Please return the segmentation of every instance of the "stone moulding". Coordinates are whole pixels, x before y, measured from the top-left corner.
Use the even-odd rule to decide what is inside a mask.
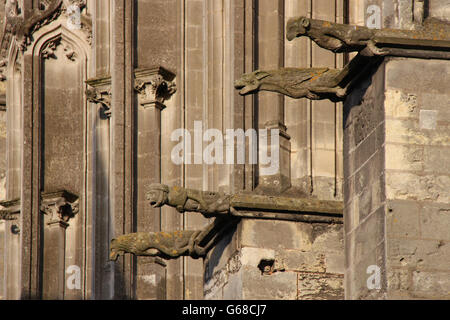
[[[69,225],[69,221],[79,212],[79,198],[75,195],[68,192],[64,190],[65,191],[61,191],[49,193],[43,193],[41,196],[41,204],[40,209],[42,213],[49,216],[48,225],[58,224],[66,229]]]
[[[112,110],[111,109],[111,102],[112,98],[111,87],[111,76],[102,76],[104,77],[99,77],[87,80],[86,82],[90,88],[86,89],[86,99],[90,102],[96,104],[100,104],[102,107],[102,113],[105,118],[110,118]]]
[[[164,102],[168,100],[177,90],[174,80],[176,75],[170,71],[160,66],[152,67],[153,68],[135,70],[135,90],[138,94],[140,105],[145,108],[153,106],[161,110],[165,109]]]

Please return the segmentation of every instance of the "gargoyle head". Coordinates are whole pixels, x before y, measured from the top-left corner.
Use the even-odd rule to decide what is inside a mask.
[[[159,184],[151,184],[149,187],[147,194],[147,200],[149,200],[151,206],[155,208],[158,208],[163,206],[168,203],[168,199],[169,187],[165,185]]]
[[[258,70],[251,73],[245,74],[239,79],[235,81],[234,85],[236,89],[241,90],[239,93],[242,95],[246,95],[252,93],[256,91],[260,88],[261,84],[261,80],[270,76],[271,75],[267,72]]]
[[[126,252],[122,249],[120,247],[117,239],[112,239],[110,247],[110,256],[109,260],[112,261],[117,261],[117,260],[119,256],[123,256],[125,253]]]
[[[311,23],[310,19],[309,19],[305,17],[295,17],[297,18],[292,18],[288,20],[287,25],[287,33],[286,35],[288,40],[291,41],[297,37],[300,37],[306,35]]]

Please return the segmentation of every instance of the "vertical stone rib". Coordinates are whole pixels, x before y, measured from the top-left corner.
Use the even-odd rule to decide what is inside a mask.
[[[284,120],[284,96],[280,94],[276,94],[267,92],[259,92],[259,129],[268,129],[269,137],[272,129],[280,129],[279,146],[279,167],[276,173],[272,175],[262,175],[261,165],[259,171],[259,185],[263,188],[275,188],[279,192],[285,190],[290,187],[291,183],[290,178],[290,137],[287,135]],[[258,48],[259,69],[273,70],[284,66],[284,10],[285,4],[284,0],[259,0],[258,17]]]
[[[336,120],[336,108],[335,104],[329,101],[312,101],[312,147],[312,163],[313,193],[322,199],[330,199],[334,198],[336,191]],[[335,1],[325,0],[314,0],[312,8],[312,18],[330,21],[336,21],[337,14]],[[312,42],[312,67],[324,67],[336,68],[336,58],[335,54],[320,47],[316,44]]]
[[[291,178],[293,187],[297,188],[309,195],[311,189],[311,164],[310,125],[310,101],[306,99],[295,100],[287,97],[285,99],[285,119],[289,134],[291,137],[292,152],[291,159],[291,168],[292,166]],[[311,41],[307,37],[303,37],[290,42],[286,42],[285,47],[285,63],[286,67],[291,67],[308,68],[311,63]],[[285,6],[285,25],[290,17],[303,16],[308,16],[310,0],[287,0]]]
[[[21,299],[37,299],[40,297],[39,288],[39,252],[40,248],[39,237],[39,191],[40,187],[39,182],[39,137],[38,122],[33,119],[39,119],[39,94],[38,90],[34,90],[34,82],[39,82],[39,70],[35,70],[34,64],[38,65],[39,61],[39,57],[33,57],[31,53],[24,54],[23,109],[23,144],[22,167],[23,172],[22,181],[22,190],[21,197],[22,201],[21,216],[21,223],[22,227],[21,234],[22,250],[21,273]],[[32,125],[36,121],[36,126]]]
[[[111,212],[113,216],[113,225],[112,236],[133,232],[133,210],[132,197],[133,189],[132,185],[133,177],[132,129],[133,88],[132,33],[133,14],[132,5],[129,1],[121,0],[115,0],[113,11],[113,35],[112,72],[112,108],[113,112],[111,123],[112,150],[114,150],[111,159],[111,168],[112,174],[111,185]],[[129,299],[133,297],[132,289],[133,267],[133,257],[124,257],[115,267],[114,299]]]

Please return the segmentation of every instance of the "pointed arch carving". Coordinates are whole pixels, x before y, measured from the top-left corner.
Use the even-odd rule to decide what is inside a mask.
[[[36,222],[29,231],[38,239],[34,252],[42,256],[39,270],[44,270],[35,276],[41,283],[40,294],[47,299],[81,299],[84,288],[75,291],[65,292],[58,286],[54,286],[52,280],[46,274],[58,275],[58,283],[64,283],[64,274],[58,273],[62,265],[77,265],[83,270],[87,269],[87,254],[82,243],[88,237],[89,211],[87,207],[87,195],[92,183],[91,174],[88,170],[90,163],[88,152],[92,134],[91,114],[85,97],[86,85],[85,81],[89,78],[90,45],[83,30],[70,30],[66,27],[64,16],[33,33],[33,40],[27,51],[23,52],[24,94],[24,136],[31,137],[32,145],[25,145],[23,161],[25,170],[23,177],[24,183],[32,186],[34,197],[24,198],[22,206],[32,208],[28,213],[24,210],[24,219],[32,217],[34,222],[42,218],[44,222]],[[41,202],[40,196],[44,193],[56,192],[63,190],[79,196],[78,213],[71,221],[70,226],[63,230],[57,231],[58,237],[66,237],[67,241],[54,242],[55,233],[46,222],[47,217],[35,209],[40,208]],[[57,245],[59,254],[58,259],[53,255]],[[26,80],[32,89],[28,91]]]

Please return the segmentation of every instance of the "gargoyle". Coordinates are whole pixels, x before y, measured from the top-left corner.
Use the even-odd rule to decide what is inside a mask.
[[[142,232],[123,235],[111,241],[111,246],[110,261],[116,261],[119,256],[129,253],[139,256],[161,257],[167,259],[172,259],[184,256],[200,256],[204,253],[202,248],[198,247],[196,240],[201,231],[178,231],[174,232],[159,232],[155,233],[151,232],[147,233]]]
[[[110,260],[116,261],[119,256],[129,253],[139,256],[143,256],[160,257],[164,259],[175,259],[184,256],[189,256],[197,259],[205,256],[210,249],[214,246],[224,233],[228,231],[228,228],[236,223],[240,219],[232,218],[221,218],[219,217],[202,230],[194,231],[156,232],[144,232],[128,234],[119,237],[111,241],[110,254]]]
[[[290,18],[287,24],[287,39],[290,41],[297,37],[307,36],[318,45],[323,48],[337,53],[357,51],[361,51],[367,47],[379,55],[384,53],[378,49],[371,40],[375,36],[376,32],[374,29],[370,29],[366,27],[354,26],[329,22],[322,20],[311,19],[304,17]]]
[[[168,188],[168,186],[159,184],[153,184],[149,186],[149,190],[147,194],[147,198],[150,202],[150,205],[155,208],[167,205],[175,208],[181,213],[188,211],[201,213],[207,218],[219,216],[228,214],[230,210],[230,196],[223,193],[202,191],[177,187]]]
[[[422,25],[415,30],[391,29],[370,29],[366,27],[334,23],[322,20],[311,19],[304,17],[290,18],[287,24],[287,39],[292,42],[293,38],[307,36],[322,48],[338,53],[357,51],[361,52],[368,56],[372,56],[376,55],[380,56],[387,55],[389,51],[378,48],[375,44],[386,40],[397,39],[401,45],[402,40],[413,39],[417,41],[437,41],[441,40],[446,41],[450,41],[450,24],[447,23],[437,22],[432,18],[425,20]]]
[[[330,99],[335,102],[343,100],[348,90],[339,86],[341,70],[337,69],[321,68],[282,68],[278,70],[268,71],[258,70],[251,73],[245,74],[239,79],[235,81],[235,88],[239,90],[241,95],[246,95],[262,91],[268,91],[277,92],[296,99],[305,97],[312,100]]]

